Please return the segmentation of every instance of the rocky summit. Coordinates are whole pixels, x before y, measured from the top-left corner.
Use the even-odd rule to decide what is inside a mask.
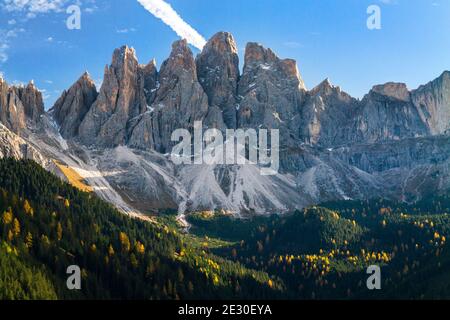
[[[14,132],[18,133],[25,128],[28,122],[35,124],[44,112],[44,105],[41,92],[37,89],[32,81],[27,85],[13,86],[9,86],[4,79],[0,77],[0,122],[2,123]]]
[[[432,192],[437,193],[450,189],[450,134],[450,72],[446,71],[436,79],[414,90],[409,90],[405,84],[391,82],[375,86],[363,99],[355,99],[327,79],[308,91],[295,60],[279,58],[272,50],[257,43],[247,44],[241,73],[237,46],[231,33],[219,32],[210,39],[196,58],[185,40],[176,41],[169,56],[158,69],[154,60],[140,65],[135,50],[126,46],[115,50],[110,64],[105,67],[103,83],[98,92],[88,73],[84,73],[57,101],[50,111],[45,113],[41,94],[32,83],[21,87],[10,86],[1,78],[0,85],[1,156],[26,157],[36,159],[48,169],[70,180],[55,163],[69,167],[101,196],[125,212],[138,215],[169,208],[179,210],[181,221],[184,213],[200,210],[223,210],[237,215],[281,213],[331,200],[381,197],[412,202]],[[256,165],[174,165],[168,155],[174,146],[171,137],[173,130],[183,128],[192,131],[195,121],[202,121],[204,128],[231,129],[280,129],[280,173],[274,176],[261,176]]]
[[[98,94],[94,83],[87,72],[68,90],[63,92],[62,96],[57,101],[50,112],[57,123],[61,124],[60,131],[62,136],[69,139],[79,135],[79,128],[87,113],[97,98]]]

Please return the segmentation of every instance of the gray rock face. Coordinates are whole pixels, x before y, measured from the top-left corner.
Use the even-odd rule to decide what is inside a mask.
[[[25,87],[16,87],[17,94],[22,103],[24,107],[25,116],[31,121],[36,122],[39,118],[44,112],[44,105],[43,101],[42,94],[35,86],[33,80]]]
[[[405,84],[399,84],[389,83],[384,85],[374,87],[369,94],[365,96],[361,102],[356,121],[356,131],[354,135],[354,141],[359,141],[369,143],[390,140],[399,140],[404,138],[425,136],[429,134],[429,127],[423,122],[417,109],[411,100],[410,94]]]
[[[336,147],[344,144],[361,143],[373,143],[385,141],[398,140],[406,138],[427,136],[431,133],[431,129],[426,120],[423,111],[419,110],[412,99],[412,95],[408,90],[405,84],[399,83],[390,83],[375,86],[361,101],[354,99],[347,94],[341,91],[339,87],[334,87],[326,80],[308,93],[306,101],[302,108],[301,140],[312,145],[316,145],[328,147]]]
[[[130,134],[128,138],[127,145],[133,148],[145,150],[154,150],[155,146],[153,135],[153,125],[152,121],[154,109],[152,105],[156,98],[157,92],[160,86],[158,71],[156,67],[156,61],[153,59],[149,64],[139,66],[139,72],[141,73],[144,80],[143,85],[143,90],[146,98],[145,111],[138,116],[131,119],[129,124],[130,130]]]
[[[22,129],[26,128],[27,121],[35,123],[44,112],[44,107],[41,93],[36,88],[33,82],[30,82],[26,87],[20,86],[21,87],[9,86],[4,80],[0,78],[0,121],[9,129],[16,133],[20,133]]]
[[[249,43],[246,48],[244,70],[241,78],[239,82],[239,91],[240,101],[238,107],[238,127],[243,128],[255,128],[280,129],[280,139],[290,145],[295,145],[295,140],[298,136],[300,121],[300,108],[303,102],[305,91],[305,86],[299,74],[295,60],[287,59],[281,60],[269,49],[267,49],[256,43]]]
[[[351,140],[354,118],[358,105],[358,101],[350,96],[339,88],[334,86],[327,79],[306,94],[305,102],[301,109],[300,132],[300,141],[313,145],[328,146],[332,146],[341,144]]]
[[[110,147],[125,145],[141,149],[153,149],[163,152],[170,151],[173,144],[170,140],[172,132],[179,128],[192,128],[195,120],[205,120],[208,113],[208,99],[197,79],[196,65],[191,51],[185,40],[174,43],[172,52],[168,60],[164,62],[158,74],[154,60],[145,66],[139,65],[134,50],[124,46],[114,52],[112,65],[106,68],[104,81],[98,97],[82,121],[79,132],[80,139],[83,144]],[[223,125],[221,114],[210,114],[211,123],[217,123]]]
[[[125,46],[114,51],[112,62],[110,66],[105,68],[104,80],[97,99],[90,109],[81,123],[79,131],[81,141],[85,144],[89,145],[94,144],[107,147],[117,146],[126,142],[129,129],[128,124],[129,120],[138,116],[146,111],[146,96],[144,91],[145,81],[143,74],[137,60],[134,49]]]
[[[416,90],[412,91],[411,96],[412,101],[418,111],[421,118],[427,125],[433,135],[448,133],[450,126],[450,72],[446,71],[437,79],[425,85],[420,87]]]
[[[25,123],[24,108],[19,98],[16,94],[16,90],[14,88],[10,88],[6,82],[2,79],[0,79],[0,121],[8,128],[14,132],[17,133],[25,127]]]
[[[196,60],[198,79],[204,90],[208,96],[210,106],[218,106],[223,113],[223,120],[227,128],[237,128],[236,106],[237,102],[237,88],[240,75],[239,68],[239,60],[237,47],[233,37],[230,33],[220,32],[215,35],[209,40]]]
[[[427,196],[450,190],[450,136],[437,136],[421,138],[410,138],[401,140],[370,144],[356,144],[346,147],[337,148],[327,154],[331,157],[338,160],[345,165],[356,167],[360,170],[379,180],[382,184],[382,191],[379,196],[404,201],[415,201]],[[374,198],[370,194],[365,198]]]
[[[63,137],[69,139],[77,136],[79,127],[86,114],[96,99],[98,94],[94,83],[88,73],[84,73],[79,79],[68,91],[64,91],[61,97],[56,102],[52,110],[53,119],[60,125],[60,132]]]
[[[389,97],[393,99],[408,102],[410,101],[410,94],[405,83],[398,83],[390,82],[383,85],[377,85],[372,88],[372,92],[378,94],[382,96]]]
[[[0,123],[0,158],[31,159],[44,166],[47,166],[48,162],[35,148],[23,139],[16,134],[12,132],[6,127]]]
[[[153,112],[151,108],[150,110],[135,119],[136,125],[135,125],[128,142],[128,145],[133,148],[144,150],[155,150],[155,146],[153,124]]]
[[[156,61],[154,59],[146,65],[140,65],[139,70],[144,80],[144,90],[146,98],[147,105],[150,106],[154,101],[156,97],[156,92],[159,85],[158,80],[158,73],[156,65]]]
[[[199,82],[197,77],[196,66],[192,53],[185,40],[181,40],[174,43],[172,47],[172,51],[169,58],[162,65],[159,75],[160,86],[157,92],[155,101],[152,106],[152,118],[153,138],[156,150],[163,153],[169,152],[174,144],[171,140],[171,136],[173,131],[180,128],[193,129],[194,121],[203,121],[208,113],[208,98]],[[143,118],[145,122],[141,125],[147,125],[148,119]]]
[[[450,136],[440,136],[438,137],[410,138],[399,141],[394,141],[370,144],[356,144],[349,146],[337,148],[330,152],[330,154],[346,163],[356,167],[371,174],[378,172],[388,171],[397,168],[410,169],[416,166],[444,163],[449,160],[450,150]]]
[[[186,211],[223,209],[239,214],[260,214],[284,212],[325,201],[348,199],[364,199],[380,197],[412,201],[427,195],[450,189],[450,72],[445,72],[437,79],[410,92],[404,83],[389,83],[376,86],[361,100],[355,99],[326,80],[310,91],[306,90],[294,60],[278,58],[274,52],[255,43],[249,43],[246,48],[244,70],[240,76],[236,45],[231,34],[222,32],[215,35],[195,60],[185,40],[174,42],[170,56],[158,71],[154,60],[146,65],[139,65],[133,49],[123,47],[115,51],[111,65],[106,67],[104,82],[97,97],[92,80],[84,76],[58,100],[51,114],[60,126],[60,132],[68,141],[63,140],[46,116],[40,117],[43,111],[40,95],[33,85],[21,88],[11,88],[0,79],[0,120],[6,127],[0,127],[0,156],[27,157],[22,146],[28,142],[50,159],[58,159],[74,168],[99,190],[100,195],[120,208],[132,207],[144,212],[168,208]],[[171,135],[175,129],[192,129],[196,120],[203,121],[204,128],[280,129],[280,174],[273,176],[262,176],[256,165],[175,166],[165,154],[172,151]],[[35,125],[34,130],[25,130],[21,141],[12,139],[28,125]]]

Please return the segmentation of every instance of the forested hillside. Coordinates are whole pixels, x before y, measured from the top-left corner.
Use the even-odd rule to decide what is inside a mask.
[[[433,197],[410,205],[383,200],[335,202],[309,208],[282,216],[258,217],[246,220],[239,220],[220,212],[201,212],[188,216],[191,227],[188,234],[176,223],[175,216],[168,212],[152,217],[150,222],[132,219],[119,212],[93,194],[79,191],[44,170],[32,161],[0,160],[0,299],[229,299],[239,298],[252,299],[283,298],[291,299],[432,298],[450,298],[450,255],[447,242],[450,230],[450,196]],[[369,291],[366,286],[366,268],[374,263],[382,269],[382,291]],[[71,265],[79,265],[82,271],[82,290],[71,291],[66,288],[66,268]]]
[[[446,195],[427,199],[413,204],[396,203],[384,200],[360,201],[347,201],[325,204],[321,207],[311,207],[290,215],[251,219],[242,221],[217,213],[199,213],[191,216],[189,220],[193,225],[191,231],[199,236],[225,239],[235,244],[216,250],[219,254],[241,263],[250,268],[256,268],[282,279],[286,286],[286,296],[293,299],[395,299],[450,298],[450,292],[450,254],[447,241],[450,229],[450,198]],[[367,289],[366,283],[368,276],[365,271],[369,265],[379,265],[382,271],[382,290],[371,291]]]
[[[0,297],[11,299],[74,299],[85,298],[108,299],[156,299],[221,298],[256,298],[277,297],[282,286],[278,281],[270,279],[266,273],[248,269],[239,264],[212,255],[205,250],[195,248],[186,243],[176,230],[167,226],[132,219],[118,212],[108,204],[99,199],[95,195],[79,191],[50,174],[33,162],[4,159],[0,161],[0,245]],[[79,265],[82,270],[82,291],[69,291],[66,287],[66,268],[71,265]]]

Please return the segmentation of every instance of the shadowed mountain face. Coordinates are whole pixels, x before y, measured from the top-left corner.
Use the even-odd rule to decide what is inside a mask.
[[[208,97],[209,105],[218,107],[223,114],[223,121],[228,128],[237,128],[237,118],[236,111],[238,83],[240,77],[239,64],[239,59],[236,44],[231,34],[222,32],[217,34],[210,40],[196,59],[196,64],[199,81]]]
[[[68,90],[63,92],[62,96],[57,100],[52,110],[53,116],[57,123],[61,124],[60,132],[63,137],[70,138],[79,135],[79,128],[88,111],[97,98],[98,94],[94,83],[88,73],[84,73],[82,77]]]
[[[27,122],[36,123],[44,112],[44,105],[41,92],[35,87],[32,81],[26,86],[9,86],[0,76],[0,121],[14,132],[18,133],[25,128]]]
[[[221,32],[212,37],[195,59],[185,40],[175,42],[169,57],[158,71],[154,60],[146,65],[139,65],[134,49],[125,46],[114,51],[111,65],[106,67],[103,84],[98,93],[87,72],[62,95],[48,114],[44,114],[41,95],[32,84],[20,88],[10,87],[0,80],[0,120],[9,132],[4,138],[19,134],[47,159],[55,159],[71,167],[88,180],[102,196],[120,207],[147,211],[170,208],[186,211],[221,209],[238,213],[260,214],[286,211],[325,201],[344,199],[365,199],[377,196],[405,200],[415,200],[432,191],[438,193],[450,187],[448,136],[450,129],[450,72],[446,71],[439,78],[413,91],[408,90],[405,84],[391,83],[376,86],[361,100],[353,98],[327,79],[311,90],[306,90],[295,60],[279,58],[273,51],[255,43],[249,43],[246,48],[243,72],[239,70],[237,47],[232,34]],[[171,140],[172,131],[181,128],[192,130],[195,121],[202,121],[205,128],[230,129],[280,129],[280,174],[272,177],[262,177],[255,166],[175,166],[165,154],[170,152],[174,144]]]

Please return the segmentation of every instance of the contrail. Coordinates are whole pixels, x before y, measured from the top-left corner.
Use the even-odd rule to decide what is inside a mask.
[[[175,31],[177,35],[186,40],[192,45],[201,50],[202,50],[205,44],[206,44],[206,40],[200,34],[181,18],[179,14],[172,8],[170,4],[162,0],[138,0],[139,3],[148,11],[156,17],[160,19]]]

